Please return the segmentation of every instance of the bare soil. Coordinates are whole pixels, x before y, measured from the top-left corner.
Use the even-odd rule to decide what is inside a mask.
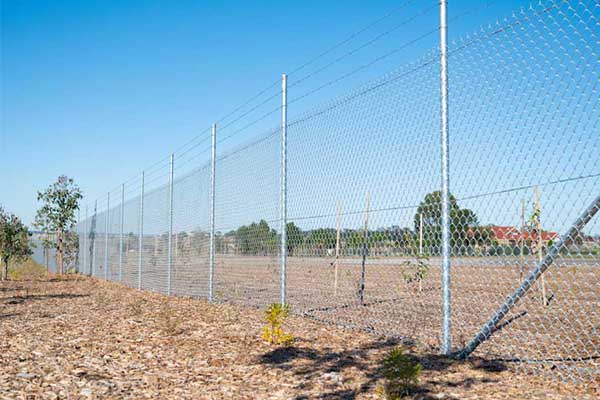
[[[130,289],[123,285],[90,278],[75,278],[0,283],[0,399],[141,399],[378,399],[377,387],[381,385],[379,370],[381,358],[399,342],[389,338],[324,324],[297,316],[290,317],[285,326],[296,338],[291,347],[271,347],[260,339],[263,314],[259,309],[231,304],[209,304],[202,300],[178,297],[168,297],[155,293]],[[419,387],[411,397],[417,399],[598,399],[597,387],[585,387],[545,380],[542,376],[519,374],[503,363],[476,358],[461,363],[437,356],[426,346],[414,345],[410,347],[411,357],[424,366]]]

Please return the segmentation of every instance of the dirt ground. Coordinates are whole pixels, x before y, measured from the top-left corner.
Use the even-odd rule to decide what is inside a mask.
[[[322,324],[299,317],[290,317],[285,326],[295,337],[294,345],[284,348],[271,347],[261,340],[262,314],[261,310],[228,304],[209,304],[201,300],[165,296],[150,292],[140,292],[120,284],[89,278],[72,278],[0,283],[0,399],[141,399],[378,399],[377,387],[382,384],[378,371],[381,359],[387,351],[397,345],[393,340]],[[501,363],[475,359],[464,362],[451,361],[437,356],[427,349],[411,346],[411,356],[423,365],[421,380],[415,399],[592,399],[600,396],[597,390],[549,381],[537,376],[518,374]]]

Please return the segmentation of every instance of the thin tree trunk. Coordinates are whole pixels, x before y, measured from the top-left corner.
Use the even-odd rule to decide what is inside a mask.
[[[48,248],[46,247],[43,248],[44,259],[44,263],[46,270],[46,276],[48,276],[49,272],[49,255]]]
[[[8,259],[5,259],[4,262],[4,268],[2,280],[8,280]]]
[[[58,232],[58,253],[59,271],[60,275],[64,275],[64,249],[63,236],[62,232]]]

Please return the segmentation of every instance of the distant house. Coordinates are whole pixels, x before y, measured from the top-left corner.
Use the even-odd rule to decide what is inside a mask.
[[[521,230],[513,226],[498,226],[492,225],[485,228],[489,229],[491,238],[500,245],[513,246],[517,246],[522,244],[528,247],[535,246],[539,241],[539,235],[537,231],[533,230]],[[542,231],[541,236],[544,246],[547,246],[558,239],[560,235],[556,232],[550,231]],[[472,228],[469,228],[467,234],[471,239],[476,235],[476,231]]]

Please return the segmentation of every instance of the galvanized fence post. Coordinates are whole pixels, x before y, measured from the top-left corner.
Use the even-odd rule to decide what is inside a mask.
[[[209,302],[213,302],[214,271],[215,255],[215,196],[216,150],[216,124],[213,124],[211,134],[211,166],[210,199],[209,227],[210,231],[209,255],[208,300]]]
[[[142,288],[142,264],[143,242],[143,229],[144,207],[144,172],[142,171],[141,175],[140,198],[139,221],[139,227],[138,250],[138,289],[141,290]]]
[[[105,245],[104,276],[105,280],[108,280],[108,267],[109,257],[108,252],[109,248],[108,243],[108,238],[110,211],[110,191],[107,195],[107,205],[105,221]]]
[[[85,215],[84,225],[83,232],[83,244],[82,248],[83,256],[83,267],[81,273],[86,273],[87,263],[87,259],[86,255],[87,251],[87,227],[88,211],[88,207],[86,204]]]
[[[168,205],[169,209],[169,227],[167,245],[168,246],[167,253],[167,295],[171,295],[171,285],[172,263],[172,246],[173,224],[173,187],[174,165],[174,154],[171,154],[170,160],[169,171],[169,201]]]
[[[286,305],[286,274],[287,252],[287,142],[287,74],[282,74],[282,103],[281,126],[281,189],[280,202],[281,222],[280,226],[281,234],[281,304]]]
[[[92,255],[91,266],[91,275],[95,277],[96,271],[96,260],[97,249],[96,242],[97,219],[97,200],[95,200],[94,209],[94,213],[93,218],[94,224],[92,225],[92,229],[94,230],[93,234],[92,247],[92,252],[91,257]]]
[[[125,184],[122,184],[121,196],[120,219],[120,223],[119,246],[119,281],[123,280],[123,236],[124,214],[124,208],[125,188]]]
[[[81,252],[80,248],[80,244],[81,220],[81,211],[78,207],[77,223],[76,224],[76,233],[78,241],[77,240],[78,245],[78,249],[76,261],[76,266],[77,272],[79,272],[81,264],[81,258],[80,256]]]
[[[443,305],[442,310],[442,321],[443,328],[441,352],[447,356],[451,351],[451,306],[450,299],[451,295],[450,286],[451,282],[450,265],[450,224],[451,224],[449,212],[449,165],[448,110],[448,80],[447,57],[447,0],[440,0],[440,78],[441,100],[441,168],[442,179],[441,198],[441,206],[442,262],[442,301]]]

